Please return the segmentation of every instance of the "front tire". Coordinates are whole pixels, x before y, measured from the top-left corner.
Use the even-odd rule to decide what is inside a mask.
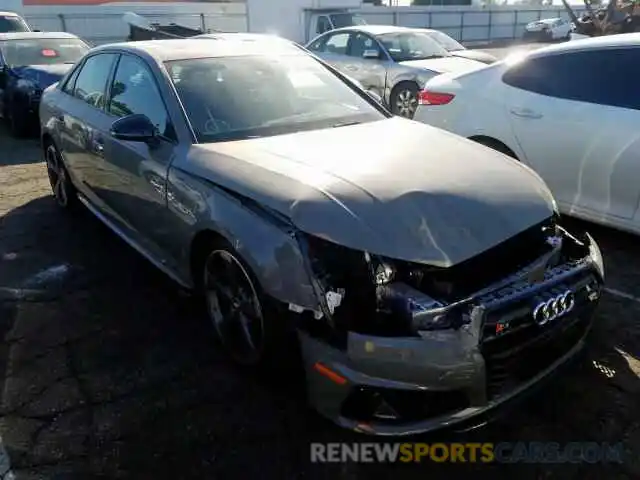
[[[222,240],[214,242],[205,258],[202,270],[202,291],[205,301],[207,316],[212,323],[216,334],[226,352],[235,363],[244,367],[282,371],[289,370],[295,371],[300,364],[299,349],[296,333],[289,322],[286,311],[264,293],[250,268],[228,242]]]
[[[403,82],[394,87],[390,97],[390,105],[392,113],[396,115],[411,119],[414,117],[418,104],[417,93],[418,95],[418,87],[415,83],[407,82]]]
[[[65,210],[71,210],[77,207],[78,201],[77,192],[71,181],[67,170],[65,166],[60,153],[53,143],[50,142],[45,145],[45,159],[49,181],[55,201],[59,207]]]

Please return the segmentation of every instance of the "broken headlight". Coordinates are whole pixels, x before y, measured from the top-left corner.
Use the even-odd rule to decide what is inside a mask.
[[[337,245],[315,237],[305,236],[301,241],[307,253],[322,310],[334,326],[342,330],[382,336],[407,336],[416,335],[418,331],[454,328],[460,324],[460,318],[444,304],[422,291],[416,272],[411,271],[406,264]]]
[[[378,308],[379,313],[393,318],[397,322],[404,325],[412,332],[438,330],[457,328],[463,323],[463,318],[457,310],[453,310],[441,302],[405,283],[396,282],[378,286],[376,290],[377,294]]]

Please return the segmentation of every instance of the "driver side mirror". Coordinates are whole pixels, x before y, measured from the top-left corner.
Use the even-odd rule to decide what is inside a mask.
[[[157,136],[156,128],[148,117],[142,114],[132,114],[116,120],[111,126],[110,133],[114,138],[121,140],[135,142],[143,142],[147,143],[155,139]]]
[[[380,59],[380,51],[375,49],[369,49],[364,51],[362,55],[362,58],[367,59]]]

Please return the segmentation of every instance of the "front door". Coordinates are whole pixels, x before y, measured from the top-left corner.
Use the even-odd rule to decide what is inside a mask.
[[[381,98],[385,98],[386,73],[390,61],[387,57],[385,52],[374,38],[362,32],[355,32],[351,34],[347,53],[349,58],[345,64],[345,73],[359,81],[365,90],[369,90],[378,94]]]
[[[143,60],[134,56],[123,54],[116,67],[106,109],[111,121],[133,114],[142,114],[148,117],[157,129],[157,138],[147,143],[119,140],[106,133],[104,137],[103,153],[105,174],[95,182],[103,194],[106,202],[127,224],[140,244],[166,260],[167,245],[167,206],[166,183],[168,170],[177,144],[174,129],[158,87],[156,76]]]

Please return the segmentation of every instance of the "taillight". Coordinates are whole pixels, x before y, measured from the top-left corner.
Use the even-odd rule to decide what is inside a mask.
[[[418,92],[418,103],[421,105],[444,105],[450,103],[454,99],[455,95],[451,94],[445,93],[432,92],[427,90],[423,90]]]

